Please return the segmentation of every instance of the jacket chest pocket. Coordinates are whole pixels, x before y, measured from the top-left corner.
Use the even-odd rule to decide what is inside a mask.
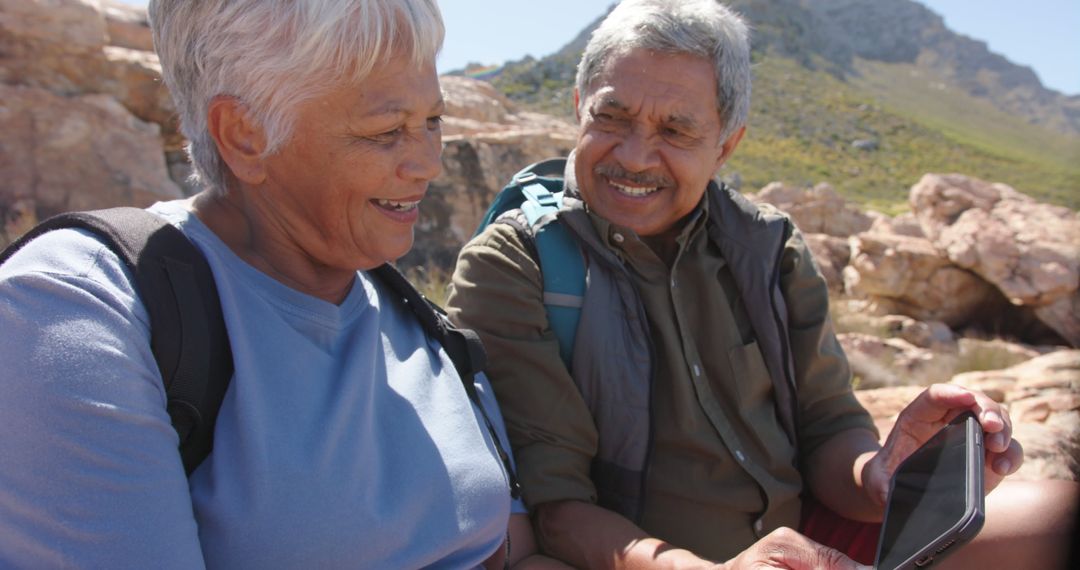
[[[736,395],[737,412],[742,419],[741,423],[748,428],[749,436],[769,455],[773,456],[794,454],[794,450],[779,420],[773,390],[772,381],[757,342],[752,341],[746,344],[729,349],[729,358]]]

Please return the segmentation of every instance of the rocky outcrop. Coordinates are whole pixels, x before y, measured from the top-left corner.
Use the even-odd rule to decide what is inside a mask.
[[[0,0],[0,83],[42,88],[62,95],[68,95],[100,91],[101,78],[108,76],[107,63],[103,50],[107,43],[106,23],[98,2],[90,0],[59,0],[46,3],[22,0]]]
[[[842,293],[844,289],[843,272],[849,261],[851,253],[851,248],[847,238],[838,237],[825,234],[804,234],[805,240],[821,273],[825,278],[830,290],[836,293]]]
[[[167,177],[158,126],[138,120],[113,98],[100,94],[63,97],[39,88],[0,85],[0,181],[0,203],[12,205],[5,224],[14,231],[45,217],[64,211],[126,205],[146,206],[157,200],[181,197],[180,189]]]
[[[166,89],[161,84],[156,54],[146,50],[149,34],[144,11],[107,2],[104,10],[99,0],[55,0],[48,2],[0,0],[0,181],[0,245],[9,241],[42,218],[62,211],[123,205],[147,205],[156,200],[181,197],[181,189],[169,178],[164,159],[166,146],[180,144],[174,122],[175,112]]]
[[[141,51],[151,52],[154,50],[152,36],[146,11],[141,8],[115,0],[102,0],[101,5],[106,23],[106,29],[110,45]]]
[[[1040,203],[1006,185],[989,183],[962,175],[927,174],[911,189],[910,200],[912,208],[924,232],[935,247],[957,266],[974,272],[993,285],[1014,305],[1031,307],[1039,318],[1073,346],[1080,346],[1080,215],[1066,208]]]
[[[862,233],[850,239],[852,252],[850,264],[844,270],[845,289],[852,295],[871,297],[887,312],[903,314],[925,321],[940,321],[954,327],[967,325],[976,315],[1000,305],[1000,296],[992,286],[971,272],[954,264],[942,256],[927,239],[884,233]]]
[[[876,218],[883,217],[876,213],[865,213],[847,202],[828,184],[822,183],[808,189],[794,187],[778,182],[772,182],[750,197],[753,201],[769,203],[790,214],[797,227],[804,233],[826,234],[832,236],[846,237],[869,230]]]

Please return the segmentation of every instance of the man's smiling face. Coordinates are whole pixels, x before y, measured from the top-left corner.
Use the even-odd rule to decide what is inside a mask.
[[[632,229],[640,236],[658,235],[673,228],[698,205],[710,180],[738,143],[742,129],[726,141],[720,141],[722,127],[717,108],[717,89],[715,73],[711,62],[703,58],[685,54],[667,54],[638,49],[611,58],[600,75],[592,81],[578,108],[580,129],[576,150],[575,174],[582,196],[591,209],[610,222]]]

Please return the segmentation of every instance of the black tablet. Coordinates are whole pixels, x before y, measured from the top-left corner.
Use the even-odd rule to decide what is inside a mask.
[[[982,441],[982,428],[973,413],[965,412],[941,430],[901,464],[893,476],[874,568],[878,570],[925,568],[957,549],[960,545],[972,539],[981,529],[984,518],[984,495],[983,474],[985,453]]]

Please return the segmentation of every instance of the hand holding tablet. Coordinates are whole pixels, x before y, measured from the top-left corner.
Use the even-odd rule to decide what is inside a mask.
[[[932,564],[974,537],[982,527],[984,516],[984,494],[983,475],[984,465],[983,430],[973,413],[965,412],[953,420],[899,465],[892,480],[874,568],[878,570],[921,568]]]

